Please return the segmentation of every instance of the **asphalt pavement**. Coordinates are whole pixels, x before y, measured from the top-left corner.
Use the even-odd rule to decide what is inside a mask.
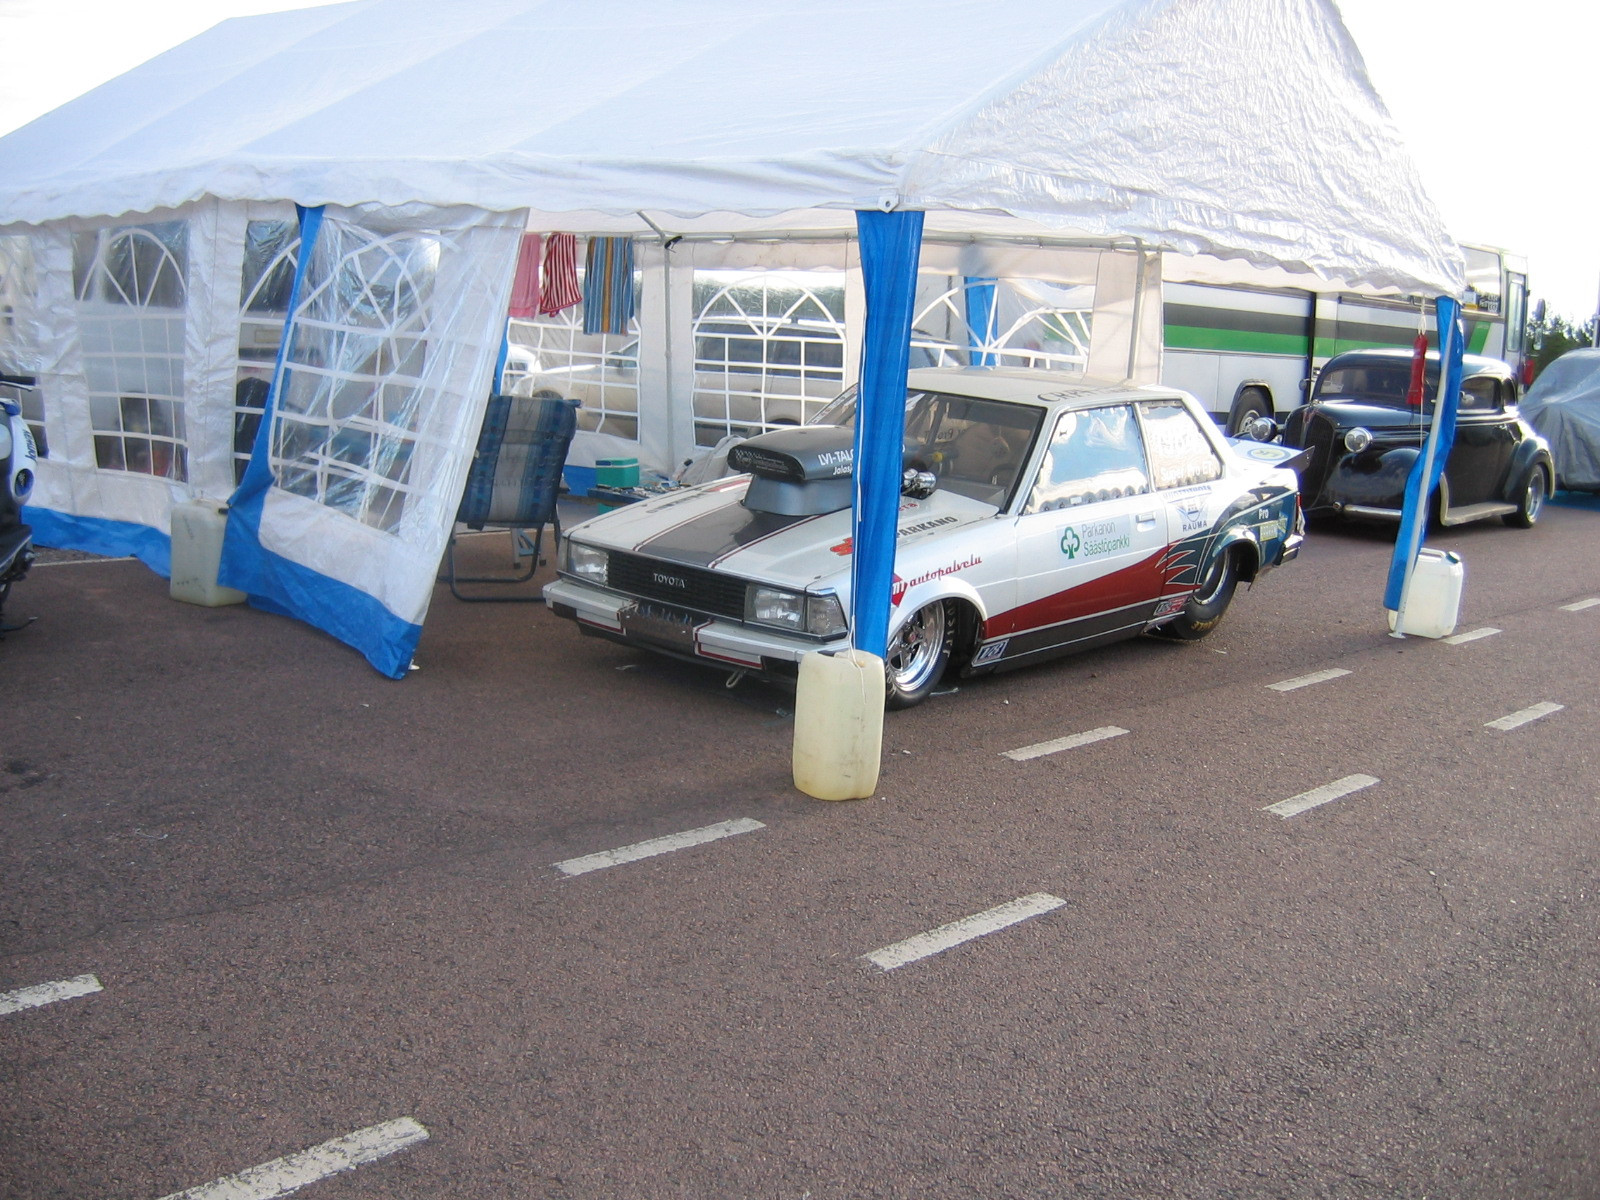
[[[816,802],[791,788],[792,695],[583,637],[536,604],[463,605],[440,588],[410,677],[392,682],[316,630],[244,607],[205,610],[170,601],[165,582],[134,561],[74,561],[41,566],[15,590],[6,615],[39,619],[0,643],[7,712],[0,719],[0,1197],[298,1196],[308,1200],[723,1197],[1492,1198],[1600,1196],[1598,688],[1600,510],[1553,504],[1533,531],[1483,524],[1434,535],[1468,566],[1457,641],[1388,638],[1380,602],[1393,532],[1363,526],[1314,530],[1301,558],[1240,593],[1218,631],[1197,644],[1139,641],[945,689],[919,709],[887,715],[880,792],[861,803]],[[501,535],[473,540],[467,557],[501,554]]]

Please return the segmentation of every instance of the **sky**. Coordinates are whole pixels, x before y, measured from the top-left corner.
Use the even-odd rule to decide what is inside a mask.
[[[1600,4],[1581,0],[1337,0],[1341,11],[1420,169],[1425,186],[1457,240],[1500,247],[1528,258],[1532,293],[1566,316],[1584,320],[1600,304],[1600,157],[1593,148],[1600,104],[1594,85],[1600,36]],[[300,0],[0,0],[0,135],[230,16],[314,6]]]

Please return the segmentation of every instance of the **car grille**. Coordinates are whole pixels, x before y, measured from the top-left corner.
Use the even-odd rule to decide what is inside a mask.
[[[608,586],[613,590],[710,614],[742,620],[745,614],[745,581],[715,571],[675,564],[628,553],[613,552],[609,555]]]
[[[1311,451],[1309,461],[1300,473],[1303,506],[1313,507],[1320,496],[1332,465],[1334,443],[1336,431],[1334,424],[1315,411],[1308,413],[1299,432],[1299,444]]]

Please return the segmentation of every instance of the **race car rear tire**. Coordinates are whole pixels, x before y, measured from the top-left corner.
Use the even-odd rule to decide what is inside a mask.
[[[891,637],[885,658],[886,709],[905,709],[920,703],[936,686],[943,674],[950,657],[952,624],[944,601],[937,601],[914,612]]]
[[[1178,616],[1157,630],[1158,634],[1179,640],[1193,641],[1205,637],[1220,623],[1233,597],[1239,578],[1239,569],[1235,550],[1229,549],[1215,557],[1197,587]]]

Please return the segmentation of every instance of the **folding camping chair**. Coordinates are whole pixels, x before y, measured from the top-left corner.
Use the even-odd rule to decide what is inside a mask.
[[[541,552],[544,525],[550,524],[559,543],[560,525],[557,501],[562,468],[575,431],[578,401],[565,399],[552,390],[543,390],[530,397],[499,395],[491,396],[456,521],[478,531],[488,525],[508,527],[512,535],[513,574],[464,576],[456,574],[454,533],[447,548],[444,578],[457,600],[479,602],[540,602],[540,596],[463,594],[457,584],[502,584],[527,582],[544,561]]]

